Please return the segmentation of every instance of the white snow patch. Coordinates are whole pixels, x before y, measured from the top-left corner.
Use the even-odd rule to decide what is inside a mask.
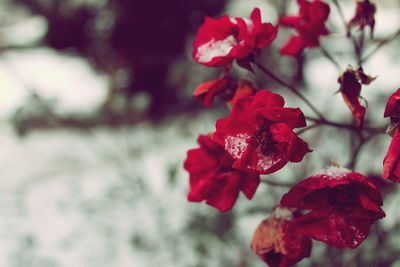
[[[225,139],[225,150],[235,159],[237,159],[241,157],[246,149],[247,149],[248,143],[250,136],[246,134],[239,134],[235,136],[227,136]]]
[[[204,62],[202,63],[210,62],[213,58],[218,57],[220,57],[228,55],[233,47],[233,46],[237,44],[237,42],[234,36],[233,35],[229,35],[229,36],[222,40],[215,40],[215,38],[212,39],[208,42],[198,47],[197,54],[197,55],[199,62]]]
[[[267,170],[277,163],[280,159],[280,158],[275,156],[274,154],[266,155],[263,154],[260,147],[258,147],[256,151],[259,155],[260,160],[258,161],[257,166],[257,170],[262,170],[266,171]]]
[[[278,219],[282,219],[289,220],[293,219],[293,211],[295,210],[283,207],[276,207],[273,212],[272,215],[274,218]]]
[[[321,175],[324,176],[329,179],[334,179],[341,178],[351,171],[345,168],[341,167],[332,166],[328,168],[317,174],[317,175]]]

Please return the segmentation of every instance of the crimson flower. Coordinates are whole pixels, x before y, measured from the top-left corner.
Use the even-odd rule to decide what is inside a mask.
[[[279,18],[279,24],[286,27],[294,28],[298,34],[291,37],[284,46],[280,50],[281,54],[286,55],[297,56],[302,53],[304,49],[308,47],[311,48],[318,47],[320,44],[319,40],[320,36],[328,35],[330,31],[326,28],[325,23],[328,18],[330,11],[329,5],[319,0],[315,0],[311,2],[307,0],[297,0],[299,7],[299,15],[295,16],[287,16]]]
[[[396,129],[394,133],[393,137],[386,155],[383,162],[383,175],[382,175],[384,179],[389,179],[396,182],[400,182],[400,133],[398,129]]]
[[[299,108],[288,108],[284,107],[284,99],[279,95],[266,90],[262,90],[257,92],[254,96],[245,97],[239,100],[233,108],[229,116],[223,119],[219,119],[216,123],[216,131],[213,136],[219,144],[224,147],[228,154],[234,158],[233,168],[260,174],[267,174],[272,173],[280,169],[289,162],[300,162],[306,153],[311,152],[307,144],[293,132],[293,129],[306,126],[304,115]]]
[[[384,114],[384,117],[390,117],[391,121],[391,125],[388,131],[389,134],[393,135],[393,137],[386,155],[383,162],[383,178],[392,180],[396,182],[400,182],[400,134],[399,130],[400,116],[400,88],[396,92],[391,95],[387,103]]]
[[[188,200],[192,202],[200,202],[205,200],[207,204],[223,212],[231,210],[241,190],[248,199],[252,198],[260,182],[260,176],[236,170],[232,168],[233,159],[226,153],[222,147],[212,140],[210,136],[200,135],[198,139],[199,148],[189,150],[187,153],[187,158],[184,163],[184,168],[190,173],[190,191],[188,195]]]
[[[286,207],[310,210],[310,212],[297,219],[295,223],[297,231],[309,237],[326,243],[334,246],[339,249],[346,247],[354,249],[359,246],[368,235],[371,224],[376,220],[384,217],[386,213],[379,207],[383,205],[380,193],[377,187],[369,181],[367,177],[359,173],[350,171],[346,169],[337,167],[331,167],[326,170],[302,181],[295,186],[281,198],[281,205]]]
[[[355,71],[351,66],[348,66],[347,70],[339,77],[338,82],[341,85],[339,90],[341,93],[346,105],[348,106],[354,117],[356,121],[357,125],[361,125],[363,123],[366,111],[366,108],[360,104],[360,97],[362,86],[361,84],[368,85],[376,79],[372,77],[367,75],[366,75],[361,67]]]
[[[277,35],[277,28],[270,23],[262,23],[261,18],[260,10],[256,7],[250,15],[250,19],[240,18],[241,17],[232,18],[228,16],[223,16],[217,19],[207,17],[204,23],[199,29],[197,36],[193,44],[193,59],[198,63],[210,67],[219,67],[227,65],[236,59],[243,59],[249,56],[256,50],[264,48],[271,44],[275,39]]]
[[[353,27],[358,26],[363,30],[365,26],[369,26],[370,28],[370,34],[372,39],[375,23],[375,17],[374,17],[376,10],[376,6],[368,0],[360,0],[358,1],[357,2],[356,11],[354,16],[348,24],[347,26],[348,30],[348,36],[350,36],[350,32]]]
[[[308,238],[295,231],[292,226],[292,222],[295,216],[294,210],[278,206],[274,210],[270,217],[262,221],[256,230],[253,236],[251,247],[254,252],[258,256],[271,267],[287,267],[295,264],[304,258],[310,256],[312,245],[311,239]]]
[[[393,121],[393,119],[400,118],[400,87],[397,91],[390,96],[385,108],[384,115],[385,118],[390,117]]]
[[[223,101],[229,102],[229,105],[234,105],[240,98],[254,94],[255,90],[254,86],[251,82],[247,80],[243,80],[238,83],[236,80],[226,77],[224,77],[219,79],[208,81],[201,84],[194,90],[193,96],[201,101],[205,107],[210,107],[215,97],[217,97]]]

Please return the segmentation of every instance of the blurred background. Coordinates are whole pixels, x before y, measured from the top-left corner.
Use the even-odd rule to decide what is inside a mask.
[[[191,59],[191,45],[197,29],[203,22],[205,16],[218,16],[227,13],[233,16],[248,16],[254,7],[260,7],[264,21],[276,22],[280,14],[297,13],[296,1],[238,0],[171,0],[167,1],[107,0],[0,0],[0,156],[0,266],[21,267],[107,267],[111,266],[148,267],[158,266],[191,267],[224,267],[265,266],[249,249],[252,234],[259,222],[268,215],[287,188],[261,185],[253,201],[248,201],[241,197],[232,211],[222,214],[203,204],[187,204],[188,176],[181,167],[188,149],[196,146],[197,134],[213,131],[215,119],[228,114],[221,104],[205,111],[190,95],[200,82],[217,77],[220,70],[197,65]],[[386,218],[374,226],[367,241],[356,250],[337,251],[315,241],[312,257],[301,262],[300,266],[400,266],[399,224],[400,212],[396,208],[400,198],[395,185],[381,182],[382,163],[390,138],[382,135],[370,140],[363,150],[355,168],[374,178],[384,192]],[[292,32],[281,28],[277,41],[260,55],[265,65],[301,90],[330,120],[352,123],[352,117],[337,90],[338,70],[324,57],[319,49],[310,50],[300,59],[281,57],[277,51]],[[348,132],[330,128],[317,128],[302,135],[314,150],[301,164],[293,164],[266,178],[272,181],[293,182],[304,178],[327,166],[333,160],[344,166],[349,164],[354,139]],[[400,86],[399,39],[395,39],[377,52],[364,64],[365,72],[379,78],[361,93],[369,104],[367,122],[374,126],[386,125],[382,115],[387,97]],[[351,41],[345,37],[345,30],[332,4],[332,12],[328,25],[332,34],[322,39],[323,45],[345,69],[348,64],[356,64]],[[365,54],[373,50],[379,42],[398,31],[400,4],[397,0],[379,0],[375,39],[366,42]],[[256,76],[235,68],[235,75],[255,81],[261,88],[268,88],[285,96],[288,106],[300,106],[307,115],[313,115],[299,100],[256,70]],[[355,0],[340,0],[349,21],[354,14]]]

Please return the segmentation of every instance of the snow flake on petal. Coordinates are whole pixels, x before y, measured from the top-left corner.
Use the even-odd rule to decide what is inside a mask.
[[[293,213],[295,210],[296,209],[281,207],[283,206],[277,206],[274,210],[272,214],[272,215],[275,219],[292,220],[293,218]]]
[[[198,47],[197,54],[198,60],[199,62],[204,63],[210,62],[213,58],[227,56],[235,45],[237,45],[237,41],[233,35],[230,35],[224,39],[220,40],[215,40],[215,38],[212,39],[208,42]]]
[[[342,178],[351,171],[345,168],[341,167],[332,166],[328,168],[317,174],[318,175],[323,176],[328,179],[338,179]]]
[[[248,142],[250,138],[250,136],[246,134],[238,134],[235,136],[227,136],[225,139],[225,150],[235,159],[240,159],[243,154],[247,148],[248,146]]]
[[[257,155],[258,153],[259,160],[257,163],[257,170],[267,171],[269,169],[281,160],[281,158],[277,155],[273,153],[269,154],[270,155],[265,155],[262,151],[260,147],[258,147],[256,151]]]

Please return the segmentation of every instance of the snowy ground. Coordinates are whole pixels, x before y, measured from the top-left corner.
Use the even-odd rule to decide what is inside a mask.
[[[21,139],[17,137],[7,122],[0,125],[0,191],[0,266],[21,267],[73,267],[77,266],[94,267],[137,267],[174,266],[179,267],[264,266],[250,253],[249,244],[253,230],[266,215],[263,210],[267,211],[278,201],[285,189],[262,186],[251,203],[242,197],[233,212],[223,215],[204,205],[188,204],[185,199],[188,188],[187,175],[181,168],[187,149],[194,147],[197,134],[213,131],[216,116],[211,110],[192,118],[182,116],[155,126],[146,122],[129,128],[115,129],[96,128],[88,131],[57,130],[36,132]],[[77,111],[84,113],[91,112],[101,102],[106,92],[107,80],[95,74],[85,62],[75,58],[67,58],[47,49],[35,49],[23,53],[2,55],[0,62],[0,118],[4,120],[24,103],[30,92],[25,83],[47,98],[56,98],[59,113]],[[311,88],[305,94],[333,121],[350,120],[351,117],[340,96],[334,92],[338,89],[336,68],[316,51],[308,53],[311,59],[306,66],[306,86]],[[367,118],[382,125],[383,105],[389,94],[399,87],[398,76],[400,65],[395,59],[399,56],[398,47],[392,45],[384,48],[365,65],[366,72],[378,76],[378,80],[362,91],[369,104]],[[293,165],[268,178],[272,180],[287,180],[302,179],[297,173],[313,174],[332,160],[344,165],[348,160],[348,142],[331,142],[339,136],[346,140],[346,134],[333,129],[325,129],[323,133],[316,131],[307,132],[304,137],[316,151],[307,156],[305,164]],[[382,167],[382,160],[390,138],[380,137],[366,147],[375,154],[364,153],[356,170],[380,174]],[[395,31],[399,24],[398,9],[390,9],[378,13],[377,37],[384,36]],[[396,209],[399,196],[392,194],[385,205],[388,216],[382,222],[385,229],[393,229],[400,216]],[[328,41],[334,45],[328,46],[344,67],[350,62],[340,57],[342,49],[351,47],[333,35]],[[251,8],[242,9],[241,1],[233,1],[228,9],[236,15],[247,15]],[[289,106],[301,106],[308,115],[312,113],[280,87],[273,87],[287,97]],[[312,258],[317,258],[323,247],[316,245]],[[263,8],[268,13],[267,1],[257,1]],[[369,251],[371,247],[368,242],[359,249]],[[36,32],[43,26],[37,19]],[[255,207],[259,211],[249,213]],[[311,262],[305,260],[304,267]]]

